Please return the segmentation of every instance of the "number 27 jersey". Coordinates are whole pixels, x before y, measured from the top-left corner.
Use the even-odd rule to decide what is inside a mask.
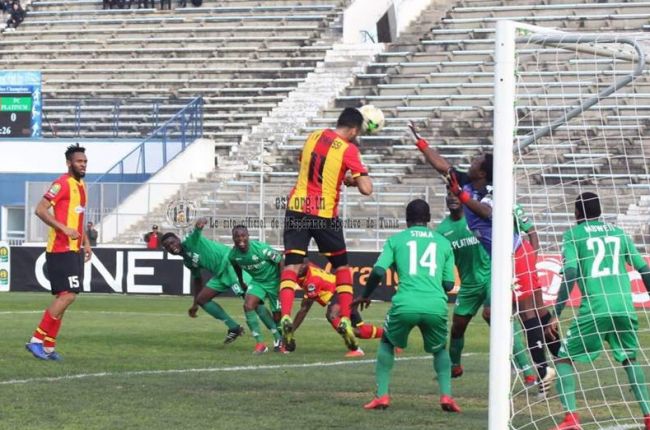
[[[626,262],[638,270],[644,267],[646,263],[635,247],[632,241],[623,230],[611,224],[595,221],[585,221],[565,232],[563,238],[563,249],[564,269],[573,268],[578,270],[578,284],[582,294],[582,299],[579,312],[580,316],[592,314],[596,316],[623,315],[636,318],[632,297],[631,285],[626,266]]]

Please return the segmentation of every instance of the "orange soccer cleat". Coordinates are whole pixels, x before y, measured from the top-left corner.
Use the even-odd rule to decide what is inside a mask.
[[[563,421],[558,425],[549,430],[582,430],[578,414],[574,412],[567,412]]]
[[[524,377],[524,385],[527,387],[531,387],[537,384],[537,377],[534,375],[529,375]]]
[[[450,396],[446,395],[442,395],[440,398],[440,405],[443,410],[447,412],[451,412],[460,413],[461,411],[460,407],[456,404],[455,400]]]
[[[360,347],[354,350],[348,351],[345,355],[346,358],[357,358],[365,356],[365,354],[363,350]]]
[[[457,378],[462,376],[464,372],[464,369],[462,365],[452,365],[451,370],[451,377],[453,378]]]
[[[364,409],[370,410],[371,409],[385,409],[389,407],[390,403],[390,398],[387,394],[382,396],[373,398],[374,399],[370,402],[364,405]]]
[[[269,349],[266,344],[262,343],[257,343],[255,346],[253,353],[254,354],[258,355],[263,354],[269,351]]]

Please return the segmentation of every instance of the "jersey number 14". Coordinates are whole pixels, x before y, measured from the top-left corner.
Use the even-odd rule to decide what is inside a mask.
[[[416,241],[408,241],[407,245],[410,251],[409,260],[409,275],[416,275],[418,271],[418,266],[424,268],[428,268],[429,274],[431,276],[435,275],[436,267],[436,243],[429,243],[421,257],[418,259],[419,254],[418,251],[418,245]]]

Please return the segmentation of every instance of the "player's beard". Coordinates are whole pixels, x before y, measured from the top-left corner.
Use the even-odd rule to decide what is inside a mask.
[[[77,170],[73,167],[72,168],[72,172],[75,177],[81,179],[85,177],[85,172],[81,172]]]

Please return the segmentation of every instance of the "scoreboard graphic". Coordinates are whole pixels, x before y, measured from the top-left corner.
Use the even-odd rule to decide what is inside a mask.
[[[41,80],[41,71],[0,71],[0,139],[7,138],[36,138],[41,137],[42,111]]]

